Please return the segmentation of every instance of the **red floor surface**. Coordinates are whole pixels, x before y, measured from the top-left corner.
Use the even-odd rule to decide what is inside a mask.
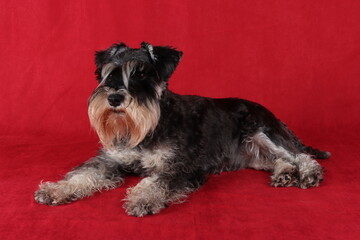
[[[39,205],[33,201],[33,192],[41,180],[57,180],[70,169],[92,155],[97,146],[95,138],[74,141],[66,138],[53,142],[52,138],[37,140],[21,137],[1,139],[2,166],[1,171],[1,220],[0,232],[2,239],[359,239],[359,201],[360,181],[358,176],[359,160],[359,151],[352,149],[360,146],[357,142],[353,147],[338,140],[327,144],[331,139],[316,140],[319,146],[332,151],[333,157],[320,163],[328,170],[320,187],[306,190],[295,188],[274,188],[269,186],[269,173],[249,169],[212,176],[204,187],[192,195],[185,203],[173,205],[156,215],[139,218],[127,216],[121,206],[127,187],[135,185],[140,179],[134,177],[127,180],[126,184],[118,189],[93,195],[93,197],[64,206],[52,207]]]
[[[360,17],[360,1],[342,0],[313,1],[295,0],[258,0],[144,1],[86,0],[72,1],[31,0],[17,1],[0,1],[0,165],[0,239],[250,239],[360,239],[360,178],[358,173],[360,152]],[[170,88],[177,93],[202,95],[212,97],[240,97],[259,102],[270,109],[301,137],[305,143],[332,152],[332,158],[320,162],[326,169],[325,179],[320,187],[306,190],[295,188],[274,188],[269,186],[269,173],[249,169],[212,176],[204,187],[190,196],[185,203],[171,206],[157,215],[138,218],[127,216],[121,206],[127,187],[135,185],[141,179],[134,177],[128,179],[123,187],[64,206],[52,207],[35,204],[32,195],[40,181],[57,181],[69,170],[95,154],[99,146],[97,138],[90,128],[87,117],[87,99],[96,85],[94,76],[93,53],[117,41],[123,41],[136,48],[142,40],[161,45],[174,45],[184,52],[184,56],[170,83]]]

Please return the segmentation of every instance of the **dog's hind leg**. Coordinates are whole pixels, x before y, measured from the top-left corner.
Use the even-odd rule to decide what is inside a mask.
[[[49,205],[59,205],[67,203],[86,197],[91,196],[94,192],[111,189],[116,187],[124,181],[118,169],[120,169],[117,163],[104,160],[101,156],[90,159],[78,167],[74,168],[73,170],[66,174],[64,179],[57,182],[47,182],[39,184],[39,188],[35,193],[35,200],[39,203]]]
[[[289,151],[280,145],[276,145],[264,132],[258,132],[253,136],[248,138],[245,142],[245,150],[249,160],[248,167],[260,170],[265,170],[272,171],[273,175],[271,177],[271,185],[277,187],[283,187],[296,186],[302,188],[317,187],[323,178],[323,172],[322,168],[317,161],[312,158],[309,154]]]

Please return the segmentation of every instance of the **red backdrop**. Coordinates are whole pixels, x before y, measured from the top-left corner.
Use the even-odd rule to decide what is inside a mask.
[[[78,1],[25,0],[21,1],[0,1],[0,69],[2,84],[0,89],[1,177],[1,238],[17,239],[94,238],[158,238],[207,239],[214,237],[223,239],[254,238],[354,239],[359,236],[359,181],[358,176],[360,101],[360,1],[342,0],[311,1],[304,0],[262,1],[246,0],[186,0]],[[96,136],[90,129],[87,117],[87,99],[96,85],[94,75],[93,52],[120,40],[133,47],[138,47],[141,41],[147,41],[155,45],[172,45],[183,51],[185,55],[170,82],[170,89],[178,93],[203,95],[213,97],[240,97],[259,102],[270,109],[293,129],[306,143],[331,151],[334,157],[323,163],[327,170],[326,179],[319,188],[304,191],[299,189],[275,189],[268,186],[268,173],[247,170],[212,177],[207,185],[192,196],[187,203],[171,207],[159,215],[140,219],[125,216],[120,200],[126,195],[124,187],[66,206],[55,208],[37,205],[33,202],[32,194],[40,180],[57,180],[72,167],[95,154],[98,145]],[[125,187],[134,185],[140,180],[132,177]]]

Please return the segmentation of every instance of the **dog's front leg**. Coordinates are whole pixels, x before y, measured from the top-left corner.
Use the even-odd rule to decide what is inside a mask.
[[[38,189],[35,193],[35,200],[39,203],[49,205],[59,205],[67,203],[86,197],[90,196],[97,191],[112,189],[120,185],[123,181],[123,174],[120,170],[121,168],[118,163],[109,161],[102,157],[98,156],[89,160],[66,174],[64,179],[57,182],[45,182],[40,184]]]
[[[184,200],[189,193],[194,191],[200,187],[205,181],[205,176],[200,174],[195,177],[188,173],[186,175],[180,174],[153,175],[142,180],[134,187],[128,189],[124,207],[127,214],[139,217],[142,217],[149,214],[156,214],[162,209],[168,206],[169,203]]]

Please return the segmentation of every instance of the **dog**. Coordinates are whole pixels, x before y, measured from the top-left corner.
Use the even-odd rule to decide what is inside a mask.
[[[62,181],[55,182],[43,182],[35,193],[36,202],[52,206],[64,204],[89,196],[98,191],[112,189],[121,185],[127,175],[133,174],[144,177],[136,186],[128,189],[123,207],[128,215],[140,217],[150,214],[155,214],[170,204],[183,201],[188,194],[200,188],[206,181],[210,174],[218,174],[224,171],[233,171],[248,168],[272,172],[271,187],[288,187],[293,186],[301,188],[317,187],[323,178],[323,169],[315,159],[325,159],[330,157],[330,153],[304,145],[284,123],[276,118],[271,112],[261,105],[250,101],[234,98],[216,99],[197,96],[181,95],[174,93],[168,89],[168,82],[182,57],[182,52],[170,46],[154,46],[143,41],[140,48],[131,48],[121,42],[113,45],[107,49],[95,53],[96,74],[99,84],[90,97],[88,103],[88,113],[91,124],[98,134],[102,147],[98,155],[67,173]]]

